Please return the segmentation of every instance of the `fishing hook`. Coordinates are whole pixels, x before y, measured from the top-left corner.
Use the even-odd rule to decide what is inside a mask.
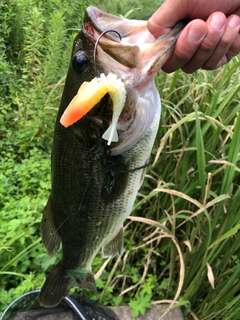
[[[94,48],[94,69],[96,78],[98,76],[97,71],[96,61],[97,47],[100,40],[102,36],[109,32],[115,32],[119,37],[119,38],[121,42],[122,38],[119,32],[115,30],[111,29],[109,30],[107,30],[101,33],[96,41]]]

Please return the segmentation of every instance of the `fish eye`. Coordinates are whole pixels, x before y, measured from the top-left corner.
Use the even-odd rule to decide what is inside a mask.
[[[74,70],[78,73],[85,73],[89,66],[89,62],[87,56],[82,52],[77,52],[74,56],[72,62],[72,63]]]

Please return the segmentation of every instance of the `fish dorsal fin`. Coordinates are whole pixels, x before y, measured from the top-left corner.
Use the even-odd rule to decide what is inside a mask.
[[[102,249],[103,257],[113,257],[116,255],[117,255],[121,256],[123,251],[123,227],[121,227],[119,231],[115,237],[104,247]]]
[[[53,217],[51,209],[51,198],[49,198],[49,199],[46,206],[45,207],[41,224],[42,239],[43,243],[46,248],[48,255],[51,256],[55,255],[58,250],[61,240],[59,235],[54,224]]]

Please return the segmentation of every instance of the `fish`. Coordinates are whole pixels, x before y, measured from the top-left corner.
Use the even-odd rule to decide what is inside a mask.
[[[91,6],[86,9],[82,28],[74,40],[69,68],[55,125],[51,161],[51,189],[50,196],[44,210],[41,225],[42,240],[49,256],[55,255],[62,243],[62,260],[55,265],[46,278],[38,298],[40,305],[49,308],[57,306],[75,285],[96,292],[95,281],[91,266],[96,255],[102,250],[103,257],[112,257],[123,254],[123,224],[131,212],[139,189],[143,180],[159,125],[161,106],[159,93],[154,83],[154,77],[173,52],[177,39],[184,25],[180,22],[167,34],[155,40],[147,28],[147,20],[132,20],[106,13],[95,7]],[[93,78],[101,78],[102,74],[106,76],[113,74],[123,85],[125,92],[124,104],[117,118],[113,115],[116,109],[109,90],[89,108],[82,117],[68,125],[61,124],[64,114],[75,98],[82,96],[78,92],[83,83],[88,83],[91,88]],[[117,133],[112,140],[104,135],[112,125]],[[117,90],[117,84],[112,90]]]

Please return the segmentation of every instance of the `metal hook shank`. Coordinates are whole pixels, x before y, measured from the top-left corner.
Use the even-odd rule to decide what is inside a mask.
[[[119,32],[115,30],[111,29],[109,30],[107,30],[101,33],[96,41],[94,48],[94,66],[95,74],[96,78],[98,76],[97,71],[96,59],[97,49],[98,44],[102,36],[109,32],[115,32],[119,37],[119,38],[121,42],[122,38]]]

